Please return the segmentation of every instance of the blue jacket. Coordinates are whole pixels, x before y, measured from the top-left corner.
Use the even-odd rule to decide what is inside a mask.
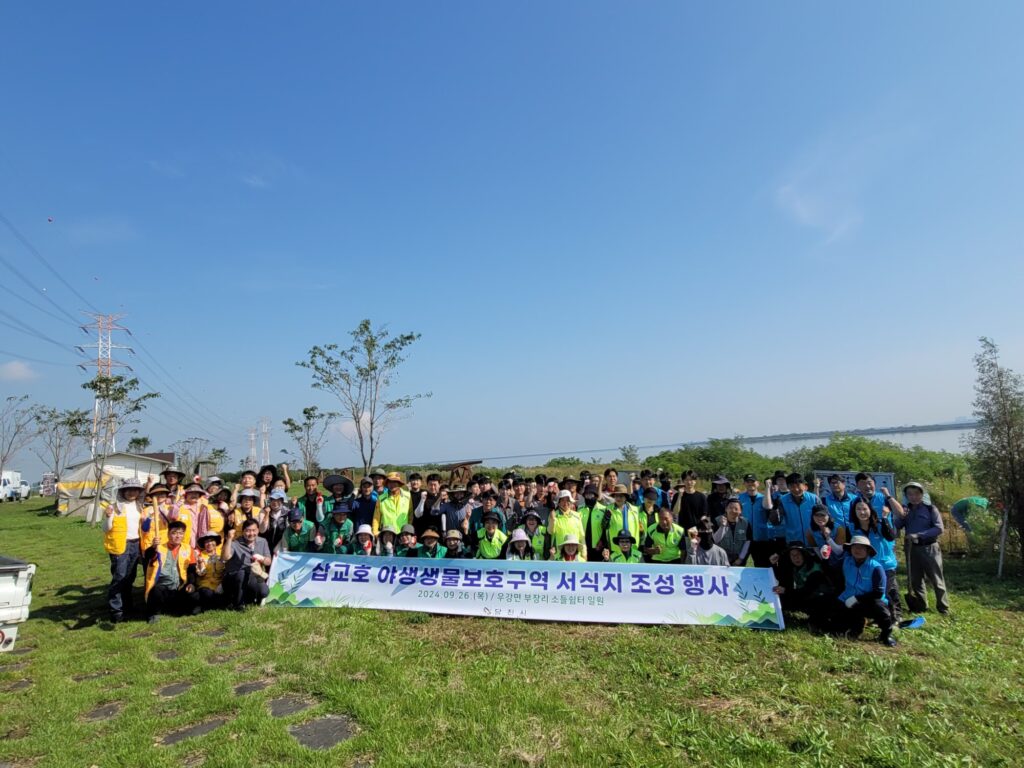
[[[827,507],[837,529],[848,527],[852,504],[858,498],[857,494],[851,494],[847,491],[842,499],[837,499],[831,492],[827,492],[823,495],[822,500]]]
[[[843,557],[843,572],[845,583],[845,588],[838,598],[842,603],[851,597],[866,597],[872,599],[879,599],[883,602],[888,602],[886,595],[887,581],[884,568],[876,559],[868,557],[859,566],[850,553],[845,553]]]
[[[358,496],[354,498],[351,504],[351,509],[350,516],[353,522],[354,530],[358,530],[359,526],[364,524],[368,525],[372,525],[376,504],[376,500],[373,494],[368,497]]]
[[[879,525],[872,527],[868,532],[868,537],[876,551],[875,559],[881,564],[885,571],[896,571],[898,564],[894,546],[895,532],[887,516],[881,520]],[[864,535],[859,527],[847,526],[847,542],[855,535]]]
[[[654,490],[659,494],[656,503],[658,508],[668,506],[668,499],[667,495],[662,489],[655,486],[650,490]],[[630,500],[636,506],[643,507],[643,495],[647,489],[642,487],[631,495]]]
[[[781,498],[781,502],[785,515],[783,523],[785,528],[787,541],[796,541],[805,542],[810,528],[811,516],[811,510],[819,501],[816,495],[809,492],[805,492],[799,505],[796,502],[791,493],[784,494]]]
[[[768,541],[785,537],[785,527],[777,527],[771,524],[768,519],[769,510],[763,508],[764,495],[759,491],[752,500],[748,493],[744,492],[739,494],[739,499],[741,504],[743,516],[751,522],[753,533],[753,541]]]

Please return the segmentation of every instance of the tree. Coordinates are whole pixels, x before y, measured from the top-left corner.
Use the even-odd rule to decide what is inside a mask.
[[[84,444],[84,439],[89,436],[91,427],[89,412],[83,409],[70,409],[62,411],[50,406],[39,406],[34,409],[35,432],[41,444],[34,452],[53,474],[59,480],[70,460]]]
[[[136,394],[140,384],[137,378],[127,378],[122,375],[111,375],[99,374],[91,380],[82,384],[83,388],[92,391],[97,399],[106,403],[108,417],[102,419],[97,426],[96,444],[99,448],[93,457],[94,473],[97,491],[94,498],[94,502],[87,516],[87,521],[93,523],[99,522],[101,516],[100,511],[101,492],[103,485],[104,468],[109,454],[109,446],[113,445],[118,434],[138,423],[138,416],[145,408],[149,400],[159,397],[159,393]]]
[[[303,420],[298,422],[291,418],[286,419],[282,422],[286,432],[296,443],[307,475],[317,474],[319,470],[319,456],[326,441],[327,433],[331,423],[340,415],[336,412],[321,412],[316,405],[304,408],[302,412]]]
[[[628,466],[638,466],[641,462],[638,448],[636,445],[630,444],[619,448],[620,454],[619,462]]]
[[[178,440],[170,446],[175,454],[177,464],[186,475],[190,482],[195,473],[199,459],[204,457],[209,447],[209,440],[198,437],[191,437],[186,439]]]
[[[33,428],[35,419],[35,410],[32,406],[27,404],[29,398],[25,395],[20,396],[8,396],[0,407],[0,473],[21,450],[32,441],[35,436],[35,432]]]
[[[986,495],[1003,502],[1008,521],[1017,531],[1022,557],[1024,557],[1024,383],[1020,375],[1001,365],[997,345],[991,340],[983,336],[980,340],[981,350],[974,358],[977,375],[975,386],[974,414],[979,423],[973,434],[967,441],[970,465],[973,477]]]
[[[373,329],[370,319],[364,319],[351,333],[353,344],[342,351],[336,343],[311,347],[308,359],[295,364],[312,372],[312,387],[333,393],[342,404],[344,416],[351,420],[352,440],[359,449],[365,473],[369,472],[383,435],[398,417],[411,408],[414,400],[432,395],[428,393],[393,397],[389,393],[407,348],[420,338],[420,334],[408,333],[393,337],[385,328]]]
[[[584,465],[583,460],[577,457],[567,456],[560,456],[549,460],[544,466],[547,468],[570,467],[575,467]]]
[[[211,450],[208,455],[209,460],[214,464],[214,473],[219,474],[223,468],[227,466],[229,460],[229,456],[226,448],[222,447]]]
[[[127,447],[127,452],[139,454],[146,452],[150,446],[151,442],[148,436],[135,436],[129,440]]]

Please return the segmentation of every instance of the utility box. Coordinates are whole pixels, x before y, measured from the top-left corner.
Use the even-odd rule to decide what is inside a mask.
[[[6,652],[13,649],[19,625],[27,620],[31,601],[31,588],[36,569],[36,565],[0,555],[0,652]]]

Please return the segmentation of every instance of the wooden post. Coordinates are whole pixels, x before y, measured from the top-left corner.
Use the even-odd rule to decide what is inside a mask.
[[[1004,558],[1009,518],[1008,513],[1008,508],[1004,505],[1002,521],[1002,528],[1000,536],[999,553],[997,573],[997,578],[1003,578]]]

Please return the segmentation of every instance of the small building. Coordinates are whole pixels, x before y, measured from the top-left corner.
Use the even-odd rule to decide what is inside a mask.
[[[150,476],[159,482],[161,473],[172,464],[172,454],[135,454],[124,452],[116,452],[108,456],[103,467],[101,482],[97,482],[95,464],[91,459],[66,468],[56,486],[58,514],[84,517],[89,520],[96,501],[97,489],[100,494],[100,500],[108,503],[115,500],[117,488],[124,479],[137,479],[144,485]]]

